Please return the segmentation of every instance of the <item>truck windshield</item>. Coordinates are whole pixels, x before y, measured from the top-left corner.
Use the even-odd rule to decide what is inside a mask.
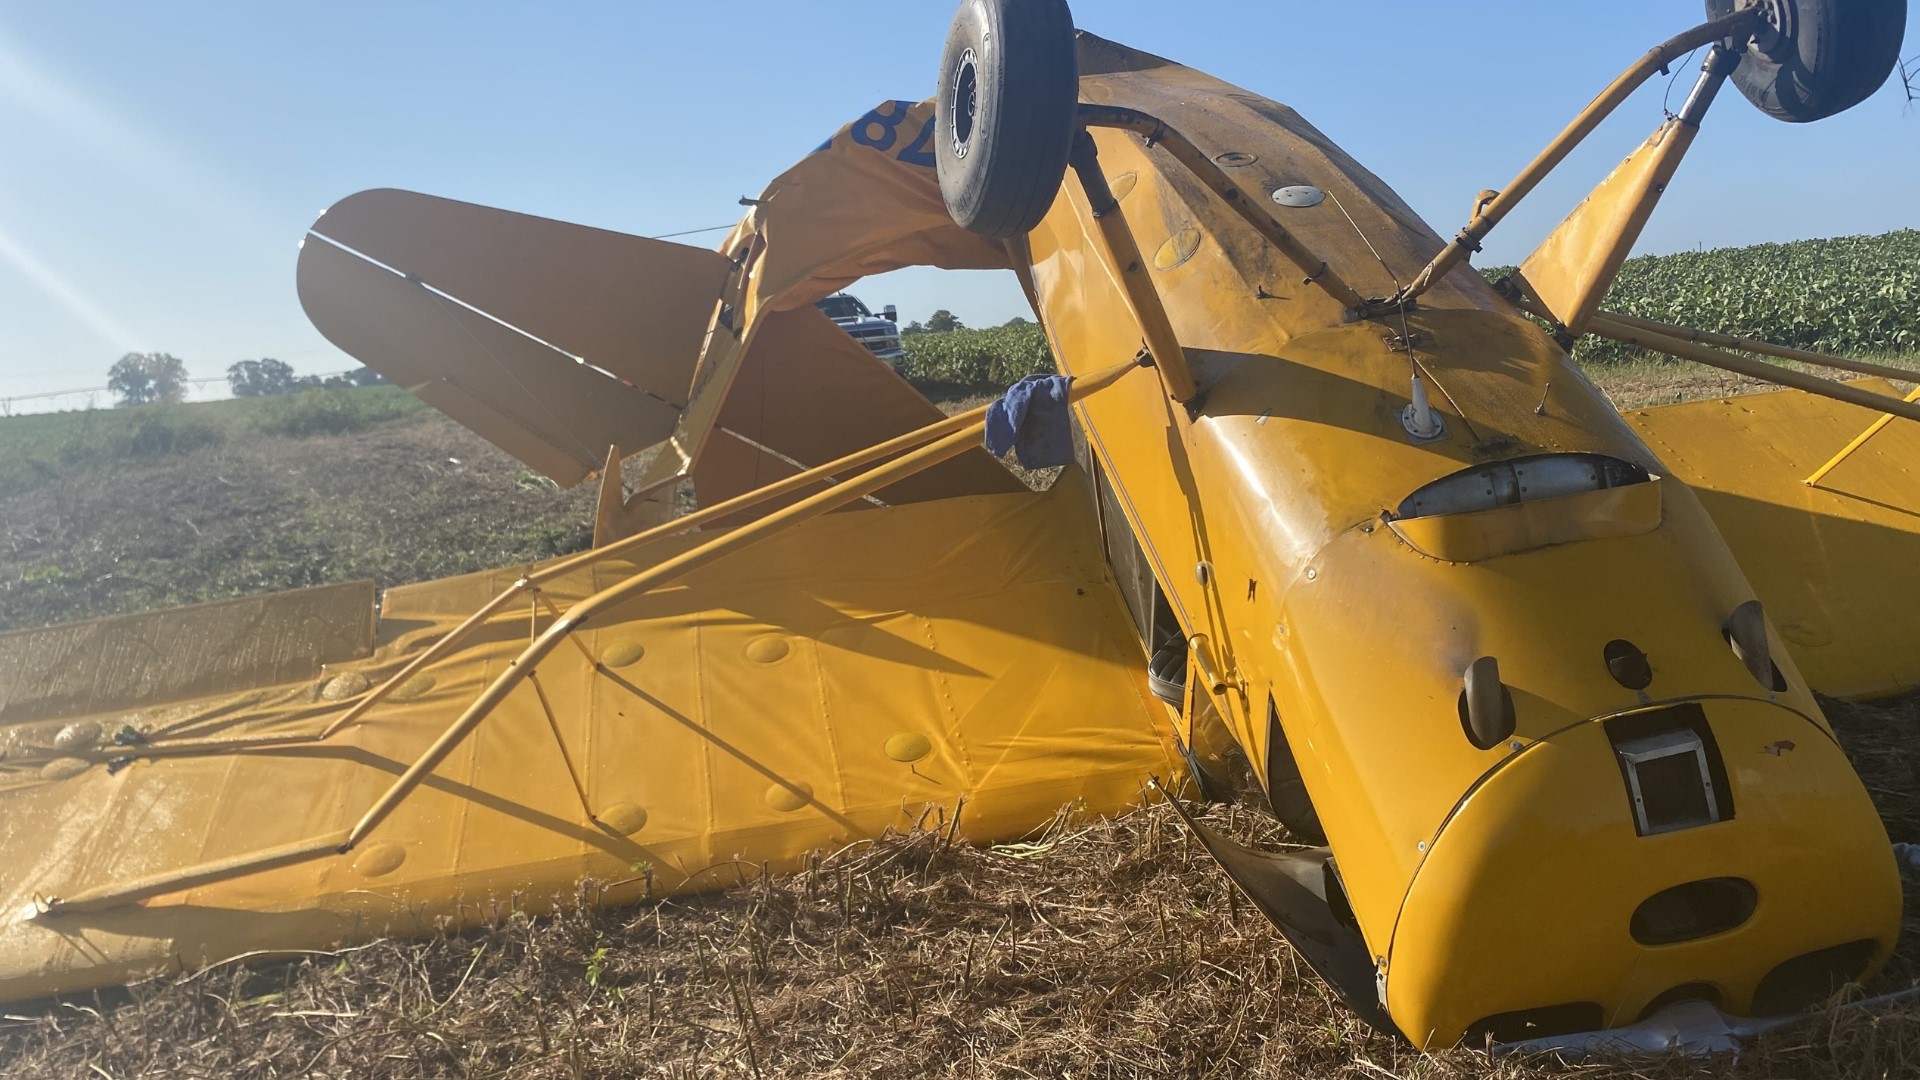
[[[840,294],[825,298],[817,302],[816,306],[832,320],[846,320],[871,317],[871,313],[860,300],[850,295]]]

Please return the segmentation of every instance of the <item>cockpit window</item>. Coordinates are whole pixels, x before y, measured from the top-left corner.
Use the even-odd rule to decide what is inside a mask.
[[[855,297],[843,293],[825,298],[816,303],[817,307],[830,318],[837,321],[872,317],[870,311]]]

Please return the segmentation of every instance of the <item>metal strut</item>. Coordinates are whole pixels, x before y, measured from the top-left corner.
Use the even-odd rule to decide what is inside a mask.
[[[1819,488],[1823,480],[1836,468],[1855,453],[1896,418],[1893,413],[1885,413],[1864,431],[1804,481],[1805,486]],[[1920,402],[1920,386],[1903,399],[1910,404]]]
[[[1076,133],[1069,161],[1087,194],[1089,210],[1100,231],[1111,270],[1115,272],[1168,396],[1183,405],[1196,397],[1198,391],[1183,351],[1155,286],[1147,276],[1145,263],[1135,238],[1099,164],[1096,146],[1090,134],[1083,130]]]
[[[1590,333],[1619,342],[1711,366],[1763,381],[1798,389],[1810,394],[1849,403],[1878,412],[1920,422],[1920,405],[1838,382],[1662,334],[1648,332],[1602,318],[1595,318],[1590,325]],[[1916,373],[1882,369],[1896,372],[1894,378],[1913,379]],[[1837,358],[1823,358],[1832,366]]]
[[[223,739],[156,741],[133,747],[115,746],[88,751],[74,750],[71,755],[102,761],[114,758],[148,759],[203,756],[323,743],[360,720],[410,680],[469,641],[488,619],[525,594],[538,592],[541,585],[605,561],[629,555],[656,541],[684,533],[820,483],[834,484],[850,472],[984,420],[987,406],[976,408],[649,529],[612,544],[567,558],[526,574],[360,699],[319,733],[311,735],[273,735]]]
[[[1479,205],[1471,221],[1394,299],[1395,304],[1413,300],[1479,250],[1487,235],[1641,85],[1699,47],[1728,39],[1744,39],[1757,29],[1763,17],[1759,7],[1750,7],[1690,29],[1651,50],[1610,85],[1571,122],[1512,182]]]
[[[1587,330],[1589,334],[1835,400],[1887,414],[1883,419],[1898,417],[1920,422],[1920,393],[1903,400],[1715,348],[1704,342],[1790,359],[1813,365],[1902,381],[1920,380],[1920,372],[1802,351],[1745,338],[1694,330],[1634,317],[1602,312],[1592,317]],[[1553,316],[1536,299],[1521,291],[1508,289],[1503,292],[1519,310],[1551,322]],[[1878,431],[1884,423],[1863,434],[1859,443]],[[1812,485],[1829,470],[1822,470],[1806,482]]]
[[[620,605],[790,527],[823,515],[975,448],[985,431],[985,407],[906,435],[606,548],[574,557],[517,583],[462,625],[466,630],[533,582],[613,556],[695,519],[711,520],[834,476],[854,461],[871,462],[909,445],[919,448],[639,572],[569,608],[510,664],[368,809],[351,829],[293,844],[41,901],[35,918],[112,908],[157,896],[350,852],[391,815],[521,682],[533,680],[535,668],[566,639],[595,623]],[[1132,360],[1075,380],[1069,395],[1079,401],[1115,385],[1140,362]],[[589,820],[595,820],[584,787],[562,742],[562,752]],[[386,691],[425,665],[417,661],[385,684]],[[535,689],[551,721],[551,708],[536,681]]]

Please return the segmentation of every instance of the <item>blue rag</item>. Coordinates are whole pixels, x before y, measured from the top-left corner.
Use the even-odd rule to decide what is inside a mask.
[[[985,432],[985,447],[998,458],[1013,449],[1022,468],[1035,469],[1066,465],[1074,460],[1069,404],[1070,377],[1037,375],[1023,378],[988,408]]]

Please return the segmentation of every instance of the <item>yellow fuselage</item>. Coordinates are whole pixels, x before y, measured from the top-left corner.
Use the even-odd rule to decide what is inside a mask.
[[[1353,322],[1165,155],[1120,132],[1097,132],[1100,157],[1203,392],[1189,410],[1144,378],[1076,407],[1078,418],[1171,607],[1229,687],[1214,702],[1257,769],[1267,760],[1269,714],[1277,717],[1322,823],[1396,1025],[1418,1044],[1449,1044],[1489,1017],[1574,1005],[1606,1026],[1630,1023],[1679,992],[1748,1014],[1764,977],[1789,958],[1850,943],[1879,964],[1897,936],[1901,893],[1882,825],[1810,693],[1774,638],[1785,690],[1763,687],[1730,648],[1722,627],[1752,591],[1708,516],[1552,340],[1465,269],[1438,285],[1406,319]],[[1323,189],[1325,203],[1273,212],[1363,292],[1385,296],[1441,243],[1394,195],[1290,111],[1183,68],[1091,41],[1083,45],[1083,100],[1149,111],[1200,144],[1256,199],[1290,184]],[[1140,334],[1101,249],[1084,190],[1070,178],[1050,216],[1028,239],[1029,281],[1064,371],[1088,372],[1136,353]],[[1610,718],[1676,715],[1697,703],[1723,766],[1719,822],[1642,836],[1618,750],[1633,728]],[[1432,482],[1491,463],[1559,454],[1601,455],[1646,470],[1646,482],[1469,512],[1407,513],[1403,501]],[[1749,883],[1755,907],[1735,928],[1679,943],[1642,945],[1630,929],[1637,909],[1664,889],[1723,878]],[[1484,751],[1468,741],[1461,716],[1462,672],[1479,657],[1496,657],[1518,721],[1512,738]],[[1446,432],[1421,441],[1402,423],[1417,364]],[[1643,651],[1654,674],[1642,691],[1616,679],[1603,654],[1617,640]]]

